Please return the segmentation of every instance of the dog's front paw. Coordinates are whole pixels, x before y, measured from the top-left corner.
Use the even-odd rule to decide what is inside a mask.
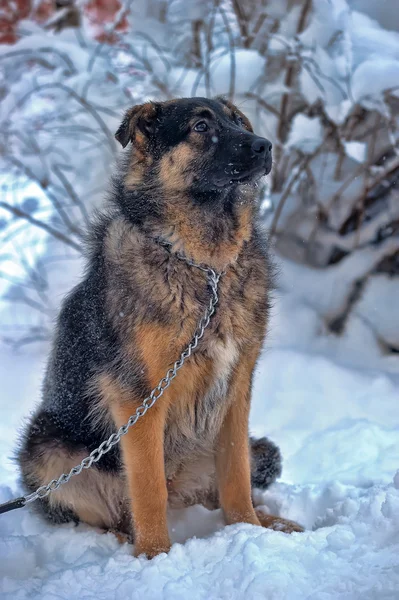
[[[289,534],[295,532],[302,532],[305,530],[302,526],[295,522],[284,518],[266,514],[260,510],[256,510],[256,514],[262,526],[276,531],[280,531]]]
[[[167,542],[166,540],[161,543],[156,543],[146,542],[148,543],[140,542],[142,543],[137,542],[135,543],[134,552],[134,556],[137,557],[141,555],[145,555],[149,559],[151,559],[158,555],[162,553],[168,553],[170,549],[171,545],[169,539]]]

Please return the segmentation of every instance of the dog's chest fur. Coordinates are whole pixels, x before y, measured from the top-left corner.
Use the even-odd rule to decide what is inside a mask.
[[[185,462],[187,457],[209,453],[213,451],[216,438],[229,405],[229,397],[228,392],[231,376],[239,356],[238,347],[231,338],[224,342],[211,338],[202,351],[201,356],[197,358],[197,364],[203,361],[212,362],[212,368],[204,371],[205,380],[199,383],[198,392],[188,393],[191,397],[177,397],[170,407],[165,435],[165,451],[167,473],[169,477],[178,465]],[[188,377],[190,377],[193,369],[188,368]]]
[[[171,386],[170,392],[173,397],[169,410],[165,434],[165,451],[167,476],[173,476],[175,469],[194,457],[204,455],[214,451],[216,439],[220,430],[230,402],[229,390],[236,365],[241,357],[242,335],[239,324],[247,310],[243,299],[237,297],[231,285],[231,276],[226,275],[220,282],[219,291],[219,302],[216,312],[197,349],[187,361],[179,374],[180,382],[175,394],[175,388]],[[203,274],[191,273],[190,268],[180,277],[168,282],[169,291],[175,299],[169,308],[176,327],[176,339],[180,341],[171,347],[170,362],[174,361],[191,340],[199,319],[203,314],[204,308],[209,302],[210,292]],[[179,331],[184,331],[183,335],[179,337]]]
[[[131,373],[126,373],[125,380],[132,380],[132,373],[143,374],[142,389],[147,390],[155,385],[191,341],[199,321],[209,303],[211,293],[204,272],[186,264],[155,243],[129,231],[123,223],[113,229],[112,245],[107,244],[109,289],[108,305],[116,327],[122,327],[120,338],[131,361],[122,364],[124,370],[131,364]],[[165,452],[167,473],[172,471],[188,457],[212,451],[229,404],[229,390],[235,367],[249,347],[263,339],[267,312],[266,289],[266,268],[264,257],[253,248],[242,254],[236,264],[230,267],[220,280],[217,310],[197,348],[186,362],[167,392],[170,401],[165,433]]]

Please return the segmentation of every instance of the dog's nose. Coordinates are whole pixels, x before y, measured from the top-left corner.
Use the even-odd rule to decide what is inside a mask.
[[[252,151],[258,156],[266,155],[266,154],[271,152],[272,148],[272,143],[268,140],[266,138],[262,138],[258,137],[260,138],[256,138],[251,147]]]

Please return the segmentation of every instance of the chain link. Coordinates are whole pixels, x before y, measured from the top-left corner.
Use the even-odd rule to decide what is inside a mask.
[[[100,460],[102,456],[110,451],[139,419],[152,407],[163,394],[197,346],[210,322],[218,302],[218,284],[223,273],[218,273],[205,265],[198,265],[184,256],[176,253],[177,257],[191,266],[199,269],[207,274],[208,283],[211,290],[211,296],[203,316],[200,320],[191,342],[174,363],[173,367],[169,368],[165,375],[128,420],[126,424],[123,425],[97,448],[82,460],[80,464],[72,468],[68,473],[64,473],[47,484],[41,486],[35,491],[25,497],[25,504],[47,496],[52,492],[68,482],[72,477],[80,474],[83,469],[89,469],[92,465]]]

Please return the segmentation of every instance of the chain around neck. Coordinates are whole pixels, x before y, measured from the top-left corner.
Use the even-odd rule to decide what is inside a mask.
[[[227,266],[223,271],[219,272],[215,269],[207,264],[201,263],[197,263],[193,260],[189,258],[184,254],[178,251],[173,251],[173,244],[167,241],[160,237],[150,237],[155,243],[164,248],[172,255],[176,257],[180,260],[188,265],[199,269],[209,274],[214,274],[217,278],[217,282],[223,274],[225,276]]]

